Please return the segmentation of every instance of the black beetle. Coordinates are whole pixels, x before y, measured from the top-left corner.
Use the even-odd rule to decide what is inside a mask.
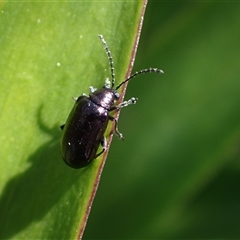
[[[116,104],[120,97],[119,93],[117,91],[123,84],[140,74],[154,72],[159,73],[163,73],[161,69],[153,68],[145,69],[138,71],[122,82],[114,89],[115,77],[112,57],[109,49],[102,35],[98,35],[103,44],[109,60],[112,81],[110,82],[107,78],[105,84],[102,88],[98,90],[90,86],[90,92],[89,96],[84,94],[77,98],[74,106],[66,122],[66,124],[61,126],[63,133],[61,141],[61,151],[62,157],[66,164],[73,168],[81,168],[86,166],[105,151],[107,146],[105,137],[104,136],[109,120],[114,121],[115,126],[114,133],[121,139],[123,139],[123,135],[118,131],[117,124],[117,119],[109,115],[109,112],[114,111],[118,111],[122,108],[131,104],[135,104],[138,98],[132,98],[117,105]],[[102,150],[98,153],[97,153],[100,143],[102,146]]]

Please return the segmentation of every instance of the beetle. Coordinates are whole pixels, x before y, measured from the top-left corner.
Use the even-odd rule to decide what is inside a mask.
[[[119,131],[117,125],[118,124],[117,119],[109,114],[111,112],[118,111],[122,108],[136,103],[137,99],[133,97],[129,100],[118,104],[115,103],[120,99],[120,95],[117,91],[121,86],[133,78],[141,74],[154,72],[157,73],[163,73],[161,69],[153,68],[143,69],[133,74],[125,80],[123,81],[114,89],[115,79],[114,66],[111,53],[102,35],[98,35],[103,45],[109,60],[111,75],[111,82],[107,78],[104,86],[98,90],[90,86],[90,92],[89,96],[83,94],[77,98],[75,104],[72,109],[65,124],[60,127],[63,131],[61,142],[61,154],[63,159],[67,165],[73,168],[82,168],[88,165],[105,151],[107,147],[106,139],[104,135],[109,121],[114,121],[114,132],[120,139],[124,139],[122,134]],[[102,150],[97,153],[98,149],[101,144]]]

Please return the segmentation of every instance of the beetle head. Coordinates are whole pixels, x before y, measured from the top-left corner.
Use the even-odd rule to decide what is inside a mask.
[[[90,99],[98,105],[103,107],[104,108],[108,110],[110,110],[110,109],[113,105],[114,107],[115,101],[119,100],[120,96],[118,92],[114,89],[110,88],[106,88],[104,85],[104,87],[98,90],[97,90],[89,95]]]

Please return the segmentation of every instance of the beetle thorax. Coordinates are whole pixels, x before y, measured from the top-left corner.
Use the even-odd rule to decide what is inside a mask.
[[[94,92],[90,94],[90,98],[93,102],[102,107],[108,110],[113,106],[114,106],[115,101],[119,99],[119,94],[114,89],[102,87],[104,88],[97,90]]]

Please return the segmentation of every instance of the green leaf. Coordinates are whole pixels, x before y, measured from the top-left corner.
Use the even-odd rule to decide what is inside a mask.
[[[73,105],[72,97],[76,97],[84,92],[88,93],[88,86],[102,87],[106,78],[110,76],[109,63],[101,42],[98,38],[98,34],[102,34],[110,48],[114,59],[117,83],[121,82],[131,70],[132,58],[134,58],[145,4],[143,1],[127,2],[73,2],[69,1],[59,2],[12,2],[1,3],[0,22],[0,84],[1,91],[0,140],[1,145],[0,156],[0,184],[1,188],[0,205],[0,238],[29,239],[76,239],[83,234],[84,229],[99,180],[104,162],[103,156],[84,169],[76,170],[67,167],[61,159],[59,142],[61,135],[60,125],[64,123]],[[110,136],[111,125],[106,133]]]

